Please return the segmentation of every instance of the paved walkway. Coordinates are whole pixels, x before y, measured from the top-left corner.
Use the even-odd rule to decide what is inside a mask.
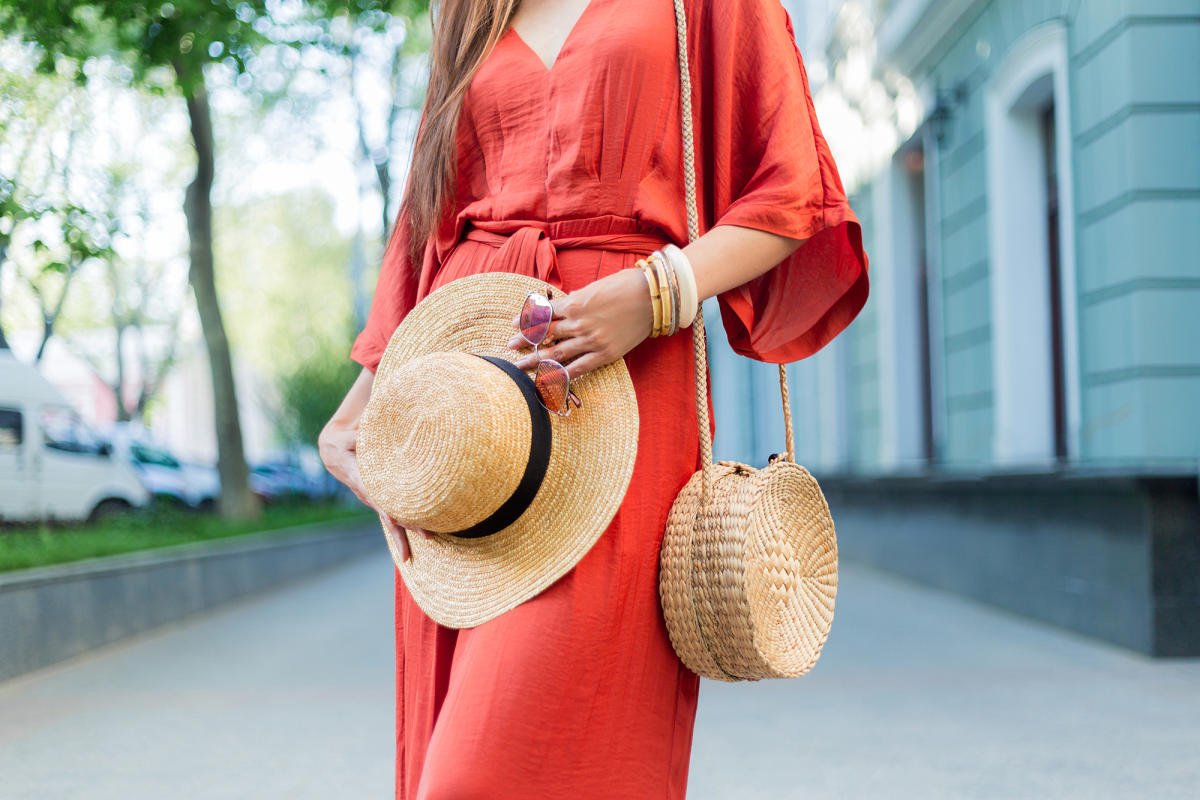
[[[818,798],[1153,798],[1159,800],[1200,797],[1200,661],[1153,661],[851,565],[843,565],[836,623],[822,660],[800,680],[731,685],[704,683],[688,794],[691,800]],[[0,795],[4,800],[190,798],[388,798],[392,780],[391,563],[386,553],[352,562],[321,575],[0,684]]]

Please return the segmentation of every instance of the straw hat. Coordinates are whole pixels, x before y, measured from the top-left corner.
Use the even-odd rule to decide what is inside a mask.
[[[407,314],[392,336],[377,368],[370,398],[358,424],[357,457],[364,484],[371,498],[397,521],[437,533],[432,537],[408,535],[411,560],[401,561],[397,543],[383,525],[389,549],[413,598],[432,619],[447,627],[464,628],[481,624],[535,596],[571,569],[597,541],[617,511],[632,476],[638,436],[638,410],[633,385],[623,359],[592,371],[571,385],[583,404],[565,417],[544,410],[526,373],[510,365],[522,355],[506,346],[514,331],[512,323],[529,291],[553,288],[536,278],[498,271],[459,278],[432,292]]]

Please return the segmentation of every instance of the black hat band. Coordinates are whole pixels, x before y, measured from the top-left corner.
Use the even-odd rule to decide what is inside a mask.
[[[447,533],[462,538],[480,538],[494,534],[515,522],[528,508],[540,488],[548,467],[551,449],[552,429],[548,411],[540,401],[533,380],[512,363],[502,358],[473,354],[499,367],[514,380],[529,410],[531,423],[530,451],[522,477],[512,494],[487,518],[465,529]]]

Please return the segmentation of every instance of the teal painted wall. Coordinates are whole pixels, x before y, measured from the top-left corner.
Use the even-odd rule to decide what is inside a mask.
[[[1136,463],[1200,457],[1200,425],[1193,410],[1200,407],[1200,145],[1200,6],[1193,0],[1026,2],[993,2],[962,34],[934,71],[947,79],[968,76],[974,88],[955,125],[955,143],[943,159],[943,217],[949,429],[948,457],[954,462],[984,456],[989,435],[977,435],[989,421],[989,370],[973,368],[988,361],[988,274],[982,97],[981,86],[1015,40],[1037,25],[1056,18],[1067,25],[1075,203],[1076,301],[1079,311],[1080,405],[1080,462]],[[980,39],[990,43],[990,59],[980,65],[977,48]]]
[[[1085,460],[1118,462],[1196,458],[1200,453],[1200,320],[1200,110],[1200,4],[1183,0],[1147,0],[1137,3],[1087,2],[1087,13],[1078,13],[1071,31],[1077,208],[1082,401],[1081,446]]]
[[[940,279],[930,290],[938,293],[940,340],[934,343],[941,369],[934,410],[941,430],[940,468],[985,469],[993,460],[994,404],[987,150],[984,99],[988,83],[1015,43],[1037,26],[1054,21],[1066,26],[1074,207],[1075,285],[1070,287],[1078,312],[1079,462],[1089,464],[1195,464],[1200,455],[1200,153],[1200,3],[1193,0],[995,0],[937,46],[928,75],[909,76],[948,87],[965,80],[966,100],[956,108],[936,164],[939,214],[931,227],[938,239]],[[866,473],[880,471],[881,409],[890,389],[880,385],[880,327],[877,304],[870,301],[834,346],[791,367],[792,406],[800,461]],[[737,357],[729,351],[714,308],[708,315],[717,423],[717,456],[760,464],[768,453],[783,449],[776,368]],[[872,185],[859,188],[851,202],[863,225],[868,255],[878,251]],[[836,388],[818,362],[836,358],[840,377]],[[882,259],[872,261],[872,272],[889,269]]]
[[[1080,376],[1079,462],[1133,464],[1160,461],[1195,461],[1200,455],[1200,208],[1200,5],[1193,0],[1048,2],[993,2],[944,46],[930,73],[944,87],[966,80],[968,96],[956,109],[939,162],[942,314],[946,435],[942,455],[948,467],[977,465],[991,460],[993,405],[986,135],[983,96],[988,81],[1013,44],[1037,25],[1054,20],[1066,25],[1069,53],[1068,96],[1073,142],[1076,266],[1076,287]]]

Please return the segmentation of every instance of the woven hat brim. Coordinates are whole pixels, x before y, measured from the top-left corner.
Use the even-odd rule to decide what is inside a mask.
[[[446,627],[461,628],[477,626],[537,595],[569,571],[597,541],[616,514],[632,476],[638,440],[638,411],[635,391],[623,358],[571,382],[583,405],[565,417],[551,414],[552,446],[545,478],[533,501],[517,521],[491,536],[469,540],[441,533],[430,538],[415,534],[408,537],[412,560],[400,560],[398,544],[383,525],[390,552],[414,600],[433,619]],[[511,324],[529,291],[554,288],[539,279],[512,273],[494,272],[461,277],[430,293],[408,313],[394,333],[376,370],[376,383],[380,385],[389,373],[413,358],[439,351],[460,351],[496,356],[515,362],[524,352],[506,347],[515,330]]]

